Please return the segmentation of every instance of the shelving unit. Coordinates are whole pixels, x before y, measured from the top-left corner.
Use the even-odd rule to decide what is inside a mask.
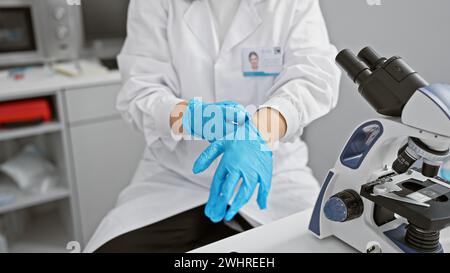
[[[10,204],[0,206],[0,214],[12,212],[18,210],[24,209],[35,206],[67,198],[70,196],[69,190],[62,188],[57,188],[49,191],[49,192],[42,194],[21,192],[19,189],[15,194],[15,201]]]
[[[142,152],[145,148],[145,141],[141,133],[132,131],[128,124],[122,120],[115,106],[117,95],[120,89],[120,74],[116,71],[103,75],[85,76],[70,78],[57,75],[38,82],[24,80],[20,82],[0,82],[0,102],[47,97],[51,102],[55,121],[33,126],[0,131],[0,164],[14,157],[28,145],[34,145],[56,166],[61,179],[58,187],[44,194],[19,193],[10,203],[0,206],[0,231],[7,239],[9,252],[71,252],[66,249],[68,242],[76,241],[84,247],[103,218],[115,204],[118,195],[129,183],[142,156]],[[9,185],[16,186],[6,178],[9,184],[4,192],[11,193]],[[0,183],[4,180],[0,174]]]
[[[1,129],[0,132],[0,141],[4,141],[14,139],[28,137],[38,135],[46,134],[60,131],[62,128],[61,124],[58,122],[50,122],[48,123],[40,124],[38,125],[21,128],[11,129]]]
[[[12,185],[7,187],[9,195],[13,196],[12,202],[0,206],[0,218],[7,222],[9,252],[66,252],[65,245],[76,237],[73,233],[74,218],[71,205],[73,195],[69,180],[67,171],[66,150],[64,146],[64,117],[61,108],[60,92],[46,93],[42,98],[47,98],[52,104],[54,121],[17,128],[0,129],[0,147],[4,147],[9,152],[1,156],[1,163],[13,156],[25,146],[30,144],[35,145],[44,151],[47,158],[54,163],[59,173],[60,179],[56,187],[43,194],[20,190],[12,180],[4,175],[0,175],[0,182],[4,185]],[[53,211],[37,214],[33,213],[47,207],[52,207]],[[18,97],[9,100],[22,99]]]
[[[53,212],[39,217],[35,217],[31,220],[33,224],[31,228],[29,225],[19,240],[11,242],[9,246],[9,251],[15,253],[67,253],[68,251],[65,247],[68,241],[67,241],[70,236],[64,227],[62,222]]]

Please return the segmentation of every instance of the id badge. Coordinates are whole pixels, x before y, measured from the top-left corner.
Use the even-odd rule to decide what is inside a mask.
[[[283,69],[283,51],[281,47],[265,47],[263,48],[247,48],[242,50],[242,65],[243,73],[245,77],[257,77],[278,76]]]

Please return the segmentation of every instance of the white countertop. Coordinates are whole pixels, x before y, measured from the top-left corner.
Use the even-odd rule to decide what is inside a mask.
[[[41,70],[33,73],[27,76],[22,80],[14,80],[9,78],[3,73],[0,77],[0,100],[18,97],[22,97],[39,96],[39,95],[64,89],[66,90],[75,89],[86,87],[90,87],[98,85],[117,84],[121,81],[120,73],[117,71],[112,71],[105,73],[79,76],[75,77],[70,77],[55,73],[52,73],[48,71]]]
[[[354,253],[358,251],[335,237],[331,237],[321,240],[315,237],[308,229],[309,222],[312,211],[311,209],[274,222],[236,235],[201,248],[191,251],[194,253],[229,253],[233,252],[242,253]],[[441,233],[441,243],[446,253],[450,252],[450,228],[445,228]]]
[[[335,237],[332,237],[322,240],[317,239],[308,229],[310,217],[312,210],[308,210],[251,230],[201,248],[191,251],[194,253],[228,253],[232,252],[245,253],[349,253],[356,252],[355,249],[347,245]]]

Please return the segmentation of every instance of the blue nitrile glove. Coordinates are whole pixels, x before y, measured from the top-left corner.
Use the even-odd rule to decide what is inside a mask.
[[[193,99],[188,102],[186,110],[183,114],[182,123],[185,132],[193,136],[198,137],[211,142],[220,139],[224,138],[224,136],[234,133],[240,125],[244,123],[246,115],[246,111],[243,106],[235,102],[227,101],[216,103],[205,103],[197,99]]]
[[[247,114],[244,126],[239,126],[234,139],[227,138],[213,142],[199,157],[194,164],[193,172],[197,174],[207,169],[217,157],[224,154],[215,173],[211,187],[209,199],[204,213],[215,223],[223,220],[230,221],[238,212],[250,199],[259,183],[259,190],[257,198],[257,203],[261,209],[266,209],[268,194],[271,187],[272,173],[272,153],[258,130],[254,125]],[[228,205],[232,198],[240,180],[242,180],[239,190],[230,207],[227,212]]]
[[[443,164],[442,165],[440,171],[440,176],[445,179],[445,180],[450,181],[450,158]]]

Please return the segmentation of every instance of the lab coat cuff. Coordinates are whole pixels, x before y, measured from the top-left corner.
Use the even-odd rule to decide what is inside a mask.
[[[293,141],[297,138],[300,137],[303,131],[303,128],[300,128],[300,122],[299,113],[295,106],[288,99],[280,97],[273,97],[266,103],[258,109],[267,108],[272,108],[280,112],[286,122],[287,127],[286,134],[279,140],[282,142],[286,142]]]
[[[172,130],[170,126],[170,117],[171,113],[177,104],[178,104],[184,101],[172,95],[166,95],[161,97],[156,104],[154,112],[155,116],[155,120],[157,132],[159,132],[160,136],[164,139],[172,138]]]

